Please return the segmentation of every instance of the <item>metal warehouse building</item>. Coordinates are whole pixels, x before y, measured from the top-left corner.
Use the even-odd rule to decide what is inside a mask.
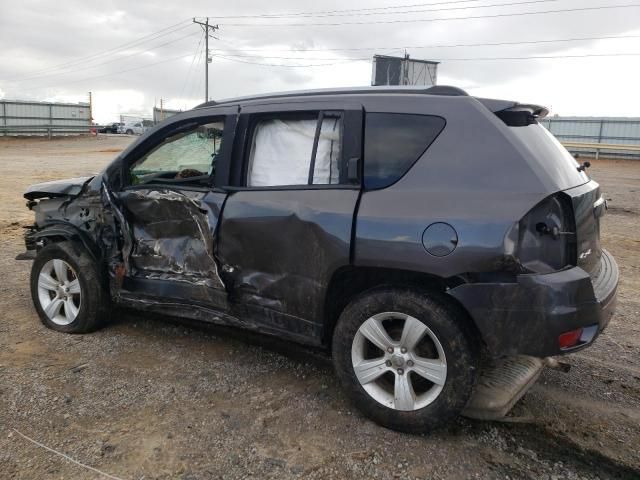
[[[562,117],[556,116],[543,119],[541,123],[546,127],[573,153],[578,153],[597,157],[601,156],[640,159],[640,117]]]
[[[67,103],[54,103],[13,100],[0,100],[0,136],[33,135],[49,136],[60,135],[70,135],[88,133],[91,125],[91,109],[88,103],[71,104]]]

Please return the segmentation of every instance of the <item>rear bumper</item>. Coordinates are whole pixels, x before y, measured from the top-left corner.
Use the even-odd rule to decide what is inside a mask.
[[[615,308],[619,272],[616,262],[608,252],[603,249],[599,268],[594,278],[578,267],[547,274],[518,275],[515,283],[487,283],[465,284],[449,290],[449,294],[458,300],[468,311],[478,328],[490,352],[495,356],[520,354],[543,357],[572,352],[590,345],[608,324]],[[580,328],[584,331],[577,346],[568,349],[560,349],[558,341],[559,334]]]

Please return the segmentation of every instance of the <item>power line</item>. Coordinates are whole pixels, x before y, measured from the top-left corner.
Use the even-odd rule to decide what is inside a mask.
[[[604,54],[587,54],[565,55],[547,55],[525,56],[495,57],[480,57],[458,58],[435,58],[434,61],[446,62],[465,61],[506,61],[544,59],[560,59],[579,58],[602,57],[631,57],[640,56],[640,53],[608,53]],[[346,58],[342,61],[331,63],[309,64],[285,64],[258,62],[239,59],[234,56],[230,56],[219,54],[213,54],[213,56],[235,62],[257,65],[274,67],[303,68],[326,66],[370,60],[370,57],[350,58]]]
[[[546,55],[524,56],[500,57],[482,57],[460,58],[444,58],[436,59],[436,61],[482,61],[521,60],[544,59],[560,59],[579,58],[602,57],[631,57],[640,56],[640,53],[606,53],[604,54],[590,54]]]
[[[563,1],[561,0],[526,0],[519,2],[513,2],[493,4],[460,6],[437,8],[404,10],[394,11],[361,11],[353,10],[347,11],[353,13],[341,13],[338,11],[331,13],[315,13],[283,14],[279,15],[275,14],[255,15],[215,16],[217,19],[252,18],[322,18],[331,17],[354,16],[393,15],[416,13],[472,9],[498,7],[505,6],[514,6]],[[445,4],[468,3],[471,1],[480,1],[478,0],[464,0],[460,2],[443,2],[428,4],[417,5],[420,6],[429,6]],[[400,6],[388,8],[401,8]],[[404,7],[408,9],[413,7]]]
[[[193,89],[191,92],[191,97],[193,97],[197,96],[201,88],[203,80],[203,76],[194,76],[194,82]],[[197,59],[196,61],[196,65],[200,65],[201,60],[204,58],[204,43],[203,43]]]
[[[124,43],[118,46],[89,55],[55,65],[31,71],[25,74],[25,76],[29,76],[43,72],[48,72],[54,70],[58,70],[65,67],[82,63],[94,61],[97,58],[111,55],[126,48],[129,48],[176,32],[189,26],[190,24],[186,24],[177,28],[180,25],[184,24],[186,20],[180,22],[164,28],[150,34],[144,36],[132,41]],[[8,80],[18,79],[23,77],[16,77]]]
[[[298,51],[302,52],[309,51],[362,51],[391,50],[417,49],[424,48],[447,48],[508,45],[534,44],[591,40],[606,39],[617,39],[640,38],[640,35],[627,35],[624,36],[582,37],[559,39],[548,39],[508,42],[493,42],[461,44],[446,44],[440,45],[436,44],[425,46],[372,47],[345,48],[343,49],[312,49],[308,50],[302,49],[281,50],[247,49],[236,48],[227,42],[220,40],[231,47],[219,54],[227,58],[231,57],[236,58],[256,58],[267,59],[290,60],[331,61],[338,61],[342,63],[345,60],[353,60],[358,61],[371,58],[369,57],[359,57],[350,59],[347,57],[315,57],[285,56],[257,54],[249,55],[235,52],[262,52],[269,53],[273,51],[279,51],[283,52],[292,51]],[[270,63],[265,63],[268,65],[281,66]],[[515,57],[503,57],[506,59]],[[315,66],[318,64],[313,64],[310,66]]]
[[[189,53],[188,54],[172,57],[156,62],[135,67],[127,69],[96,76],[81,78],[81,79],[66,81],[65,79],[64,85],[83,82],[85,81],[114,76],[133,71],[147,68],[155,66],[161,64],[181,59],[187,58],[193,54]],[[56,85],[47,85],[49,86],[37,87],[40,88],[45,88],[50,87]]]
[[[318,16],[330,16],[326,14],[338,14],[334,16],[344,15],[345,17],[349,12],[356,16],[360,12],[377,11],[381,10],[385,13],[393,14],[397,12],[385,12],[383,11],[390,10],[420,7],[432,6],[450,4],[458,4],[482,1],[483,0],[450,0],[446,1],[411,4],[397,5],[378,7],[359,8],[351,9],[344,9],[317,11],[297,12],[286,12],[257,14],[235,15],[222,16],[218,15],[215,17],[219,19],[232,18],[274,18],[295,17]]]
[[[343,61],[337,61],[330,63],[308,64],[286,64],[270,63],[258,62],[243,60],[236,58],[238,56],[219,54],[212,54],[213,57],[221,58],[240,63],[252,64],[265,66],[282,67],[290,67],[292,68],[328,66],[349,63],[357,61],[369,60],[369,57],[355,58],[348,58],[340,59]]]
[[[510,17],[575,12],[594,11],[621,8],[629,8],[640,7],[640,4],[626,4],[622,5],[608,5],[592,7],[584,7],[565,9],[551,10],[531,12],[519,12],[496,14],[471,16],[442,18],[412,19],[388,20],[362,21],[358,22],[314,23],[225,23],[220,25],[230,27],[278,27],[276,28],[289,27],[334,26],[357,25],[391,24],[404,23],[425,23],[446,21],[476,19]]]
[[[204,38],[204,34],[202,34],[198,43],[195,51],[190,65],[181,88],[179,97],[181,98],[187,84],[197,56],[199,55],[200,47]]]
[[[481,57],[459,58],[439,58],[433,60],[440,61],[507,61],[541,59],[564,59],[571,58],[610,57],[633,57],[640,56],[640,53],[607,53],[605,54],[563,55],[535,56],[509,57]],[[288,64],[268,63],[249,61],[235,58],[231,56],[216,54],[212,54],[213,57],[224,59],[234,62],[256,65],[274,67],[301,68],[310,68],[335,65],[369,60],[369,57],[353,58],[346,58],[339,62],[316,64]],[[66,81],[65,85],[118,75],[129,72],[152,67],[173,61],[190,57],[193,53],[172,57],[156,62],[102,75],[84,78],[71,81]]]
[[[350,58],[346,57],[300,57],[264,55],[255,55],[237,54],[230,50],[226,51],[220,51],[222,52],[213,56],[227,56],[237,58],[255,58],[283,60],[296,60],[319,61],[330,61],[351,60]],[[359,57],[351,59],[355,60],[366,59],[370,59],[370,57]]]
[[[279,51],[350,51],[420,49],[433,48],[445,48],[490,46],[536,44],[611,39],[640,38],[640,34],[621,36],[581,37],[572,38],[505,42],[496,42],[457,44],[434,44],[426,46],[371,47],[343,48],[309,49],[268,50],[268,52]],[[271,55],[241,55],[234,52],[261,52],[266,50],[236,48],[230,43],[222,41],[233,48],[221,54],[226,56],[254,58],[265,58],[285,60],[337,61],[342,64],[345,57],[318,58],[281,56]],[[194,36],[194,32],[177,39],[162,43],[142,52],[135,52],[131,54],[106,61],[95,65],[77,69],[72,72],[64,72],[23,78],[19,80],[26,81],[63,75],[95,68],[134,56],[140,55],[169,44]],[[195,59],[194,55],[187,76],[190,74]],[[199,47],[204,37],[201,35],[196,52],[199,52]],[[183,83],[183,91],[185,86]]]
[[[569,42],[599,40],[619,39],[640,38],[640,35],[624,35],[620,36],[607,36],[585,37],[579,37],[559,39],[550,39],[534,40],[476,43],[444,44],[436,44],[416,46],[374,47],[329,48],[300,48],[278,49],[252,49],[237,47],[227,42],[221,41],[233,48],[233,51],[246,52],[313,52],[336,51],[365,51],[388,50],[418,49],[437,48],[477,47],[482,46],[497,46],[516,45],[539,44]]]
[[[30,77],[24,77],[19,79],[20,82],[25,81],[38,80],[42,78],[46,78],[69,74],[96,68],[115,62],[127,59],[136,56],[145,54],[164,46],[178,42],[186,38],[192,37],[200,32],[193,32],[183,36],[151,47],[143,51],[135,52],[105,61],[94,65],[84,66],[79,68],[71,67],[66,68],[75,68],[70,71],[63,71],[56,73],[35,75]]]

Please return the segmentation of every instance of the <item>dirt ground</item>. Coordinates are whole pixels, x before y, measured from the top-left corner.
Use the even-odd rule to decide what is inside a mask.
[[[592,348],[563,358],[573,366],[568,374],[549,369],[514,409],[512,422],[482,422],[460,419],[446,429],[420,437],[389,431],[362,417],[347,401],[337,385],[328,360],[321,353],[228,329],[197,326],[170,319],[117,311],[106,328],[94,334],[74,337],[43,328],[31,303],[28,286],[30,263],[13,260],[23,250],[21,226],[32,222],[21,193],[31,183],[97,172],[133,139],[125,137],[101,136],[96,138],[45,140],[0,140],[0,268],[4,271],[0,299],[0,479],[81,479],[108,478],[58,456],[24,439],[15,430],[84,464],[121,479],[298,478],[429,478],[577,479],[640,478],[640,161],[595,161],[588,172],[602,185],[611,206],[603,224],[603,244],[616,256],[622,273],[617,311],[609,327]]]

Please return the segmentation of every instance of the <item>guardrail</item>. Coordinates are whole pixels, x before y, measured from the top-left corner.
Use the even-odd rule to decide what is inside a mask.
[[[74,126],[64,125],[16,125],[6,126],[0,125],[0,137],[4,136],[15,135],[43,134],[51,138],[54,133],[70,134],[71,133],[82,134],[95,133],[107,126],[101,125],[78,125]]]
[[[83,133],[91,133],[92,130],[96,130],[103,127],[96,125],[79,125],[75,126],[71,125],[20,125],[4,126],[0,125],[0,132],[5,136],[12,134],[44,134],[49,138],[53,137],[53,133],[74,133],[78,134]]]
[[[34,134],[43,133],[50,139],[54,133],[76,133],[76,134],[96,132],[105,126],[99,125],[79,125],[75,126],[63,125],[32,125],[4,126],[0,125],[0,132],[1,136],[7,136],[11,133],[24,134]],[[589,143],[562,141],[560,142],[568,149],[575,148],[591,150],[595,151],[595,159],[598,159],[602,150],[616,152],[628,152],[633,153],[637,152],[640,156],[640,144],[636,145],[632,144],[619,144]]]
[[[589,149],[595,151],[595,159],[598,159],[602,150],[622,152],[629,152],[633,153],[637,151],[640,155],[640,145],[626,144],[616,144],[594,143],[568,142],[561,142],[567,149],[572,148]]]

